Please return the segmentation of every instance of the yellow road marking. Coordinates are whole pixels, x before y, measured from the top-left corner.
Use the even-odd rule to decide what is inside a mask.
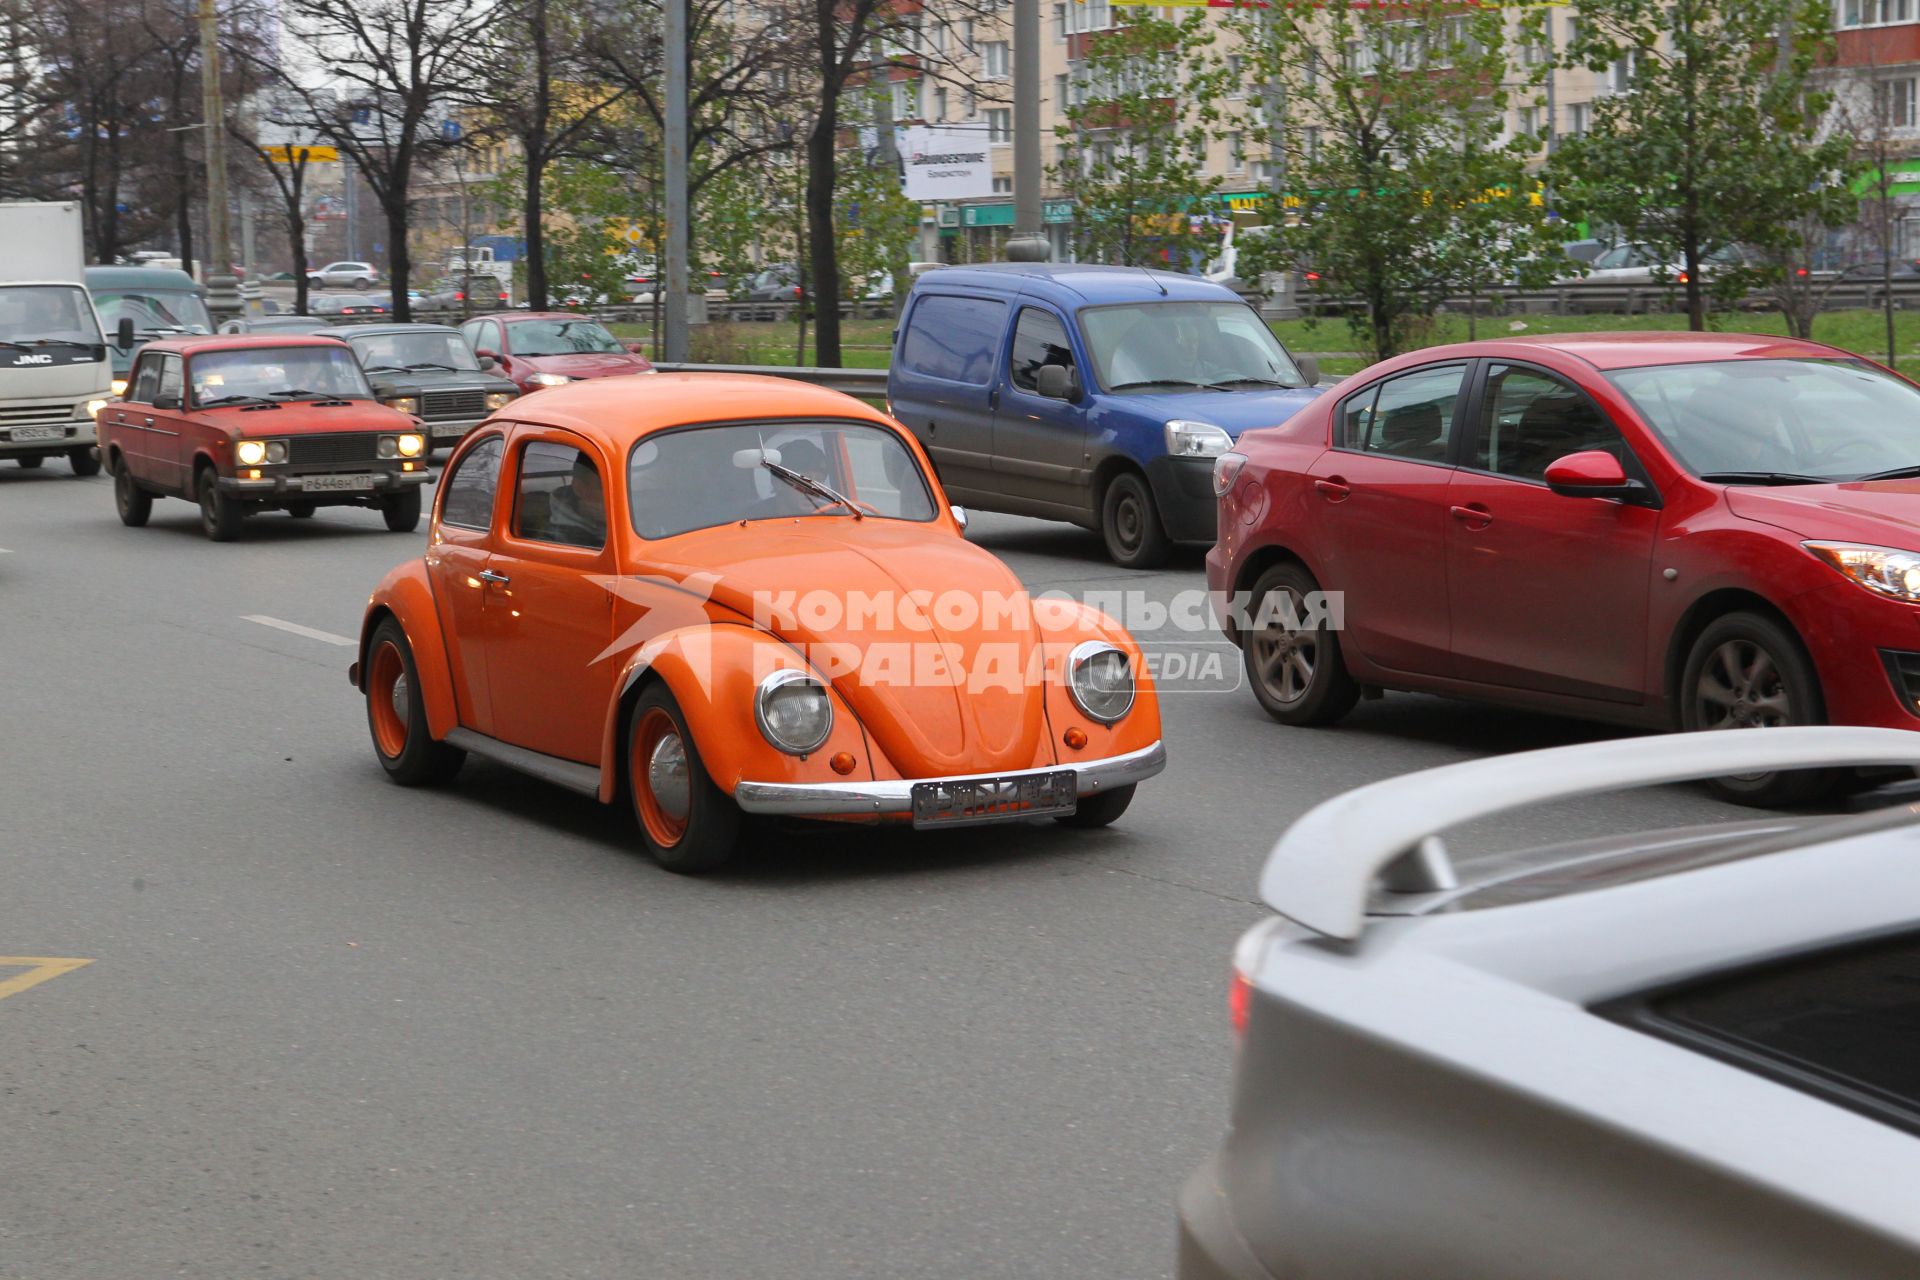
[[[92,960],[83,958],[15,957],[0,956],[0,968],[15,967],[27,967],[28,971],[0,981],[0,999],[17,994],[40,983],[90,964]]]

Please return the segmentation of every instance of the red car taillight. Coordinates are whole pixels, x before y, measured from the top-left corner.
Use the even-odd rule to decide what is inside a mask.
[[[1232,972],[1229,993],[1229,1009],[1231,1025],[1236,1037],[1244,1036],[1247,1024],[1252,1000],[1252,984],[1247,975],[1235,967]]]
[[[1247,460],[1245,456],[1230,452],[1222,455],[1216,460],[1212,474],[1213,492],[1217,498],[1222,497],[1229,491],[1241,472]]]
[[[793,292],[796,299],[802,298],[802,291],[800,287],[796,286]]]

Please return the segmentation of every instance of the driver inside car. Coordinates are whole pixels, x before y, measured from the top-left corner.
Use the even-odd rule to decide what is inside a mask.
[[[553,540],[567,545],[594,548],[604,546],[606,534],[606,512],[604,492],[597,469],[583,454],[574,459],[567,484],[553,491],[549,506],[548,527]]]

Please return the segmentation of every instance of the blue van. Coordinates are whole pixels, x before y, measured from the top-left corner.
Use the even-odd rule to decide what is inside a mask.
[[[1072,522],[1103,533],[1110,557],[1121,566],[1145,569],[1163,561],[1173,543],[1211,543],[1216,537],[1212,463],[1246,429],[1280,424],[1317,396],[1318,372],[1310,360],[1290,356],[1255,310],[1227,288],[1178,274],[1109,266],[1009,263],[930,270],[916,279],[896,340],[888,381],[889,410],[925,445],[950,496],[966,506]]]

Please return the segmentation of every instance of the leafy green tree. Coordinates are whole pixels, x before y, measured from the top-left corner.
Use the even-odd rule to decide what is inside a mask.
[[[1534,172],[1542,140],[1527,131],[1506,132],[1509,109],[1535,105],[1545,68],[1523,59],[1499,7],[1463,6],[1450,0],[1409,0],[1391,5],[1278,6],[1240,18],[1249,80],[1266,86],[1266,101],[1250,133],[1271,149],[1280,209],[1273,233],[1245,239],[1238,271],[1243,279],[1306,266],[1319,273],[1322,292],[1360,301],[1348,318],[1357,338],[1382,359],[1406,347],[1415,330],[1449,297],[1501,284],[1540,285],[1569,268],[1558,248],[1568,234]]]
[[[1205,175],[1209,148],[1224,136],[1227,64],[1213,49],[1218,34],[1201,13],[1170,21],[1151,10],[1128,11],[1126,24],[1092,36],[1063,125],[1057,126],[1058,160],[1048,170],[1054,186],[1077,205],[1076,248],[1081,258],[1135,266],[1184,262],[1211,249],[1218,236],[1203,220],[1222,179]]]
[[[1820,137],[1828,96],[1813,89],[1809,78],[1831,38],[1832,10],[1826,0],[1575,0],[1575,35],[1562,54],[1564,64],[1611,72],[1626,91],[1597,99],[1588,132],[1564,140],[1551,166],[1556,187],[1590,219],[1607,223],[1681,272],[1691,329],[1706,328],[1708,293],[1730,300],[1746,292],[1765,270],[1711,267],[1708,260],[1721,249],[1744,248],[1780,260],[1790,258],[1798,224],[1808,217],[1835,227],[1854,217],[1854,202],[1846,183],[1850,143],[1842,136]]]

